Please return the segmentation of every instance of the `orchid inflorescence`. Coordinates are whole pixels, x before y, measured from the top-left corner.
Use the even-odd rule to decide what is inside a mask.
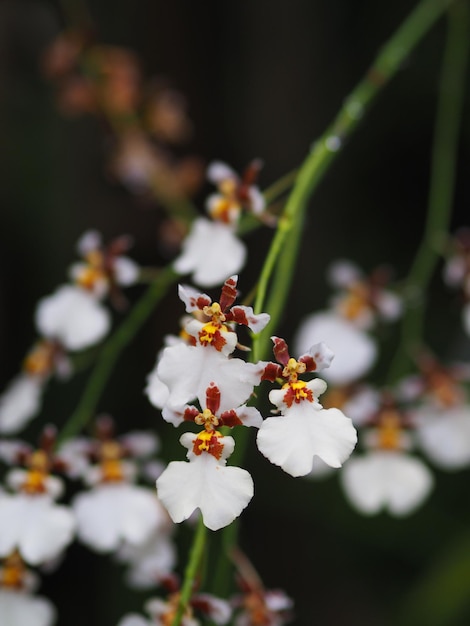
[[[297,253],[295,231],[313,187],[308,184],[329,162],[326,153],[339,150],[343,138],[327,132],[276,200],[293,185],[293,191],[281,214],[257,184],[263,162],[254,158],[240,175],[220,160],[207,166],[207,180],[217,189],[205,200],[206,217],[195,214],[189,197],[201,184],[202,166],[197,158],[169,159],[167,146],[186,142],[191,129],[184,100],[164,82],[154,82],[151,89],[143,89],[143,76],[136,57],[123,49],[98,45],[83,33],[69,31],[52,43],[43,60],[43,72],[54,85],[62,113],[95,115],[110,126],[114,153],[107,168],[132,193],[164,205],[168,222],[158,244],[174,257],[166,269],[142,268],[130,255],[134,239],[124,234],[105,244],[98,230],[88,229],[77,241],[78,260],[69,267],[67,282],[39,301],[33,317],[37,339],[24,358],[19,372],[0,395],[0,461],[7,467],[0,493],[0,622],[10,626],[52,626],[59,617],[50,599],[36,593],[42,573],[58,568],[74,540],[96,553],[109,555],[122,567],[128,586],[151,592],[142,612],[125,614],[117,626],[198,626],[204,623],[239,626],[281,626],[293,620],[294,602],[283,590],[268,590],[237,544],[236,524],[254,496],[256,471],[242,468],[247,439],[254,431],[260,464],[272,463],[271,475],[305,479],[305,489],[316,489],[313,482],[337,473],[347,501],[360,514],[370,516],[383,511],[398,519],[416,512],[430,494],[435,482],[431,466],[451,473],[470,467],[470,408],[467,391],[470,369],[466,364],[445,362],[433,353],[417,330],[412,339],[405,333],[416,311],[424,312],[409,295],[428,287],[413,274],[398,284],[391,269],[380,266],[367,275],[352,261],[337,259],[326,272],[335,293],[324,309],[304,315],[297,329],[288,324],[288,340],[276,335],[280,315],[273,303],[279,295],[287,316],[292,312],[287,293],[293,269],[284,259]],[[139,389],[129,389],[129,394],[143,392],[165,422],[184,431],[179,438],[187,459],[167,461],[166,441],[152,429],[120,433],[119,419],[97,412],[102,390],[120,353],[154,310],[169,286],[182,279],[177,288],[181,318],[157,349],[156,363]],[[37,446],[16,437],[41,415],[44,392],[53,378],[65,384],[78,373],[79,356],[95,366],[73,416],[60,428],[61,416],[39,420]],[[443,280],[462,295],[462,331],[470,334],[470,237],[465,229],[447,240]],[[274,230],[273,241],[258,282],[251,286],[242,271],[248,266],[249,251],[241,236],[243,223]],[[197,525],[184,577],[177,574],[177,524]],[[205,593],[205,568],[215,577],[231,568],[237,570],[238,592]],[[374,367],[387,359],[383,339],[400,328],[404,329],[393,361],[381,384],[373,383]],[[221,568],[204,563],[210,537],[206,530],[221,531],[225,542]],[[348,101],[341,122],[341,133],[352,132],[357,120]],[[150,274],[152,284],[135,305],[131,288],[147,282]],[[262,345],[270,335],[272,361]],[[199,290],[221,288],[218,298]],[[239,286],[249,293],[241,304]],[[399,66],[399,56],[393,55],[392,69]],[[115,317],[122,324],[113,332]]]

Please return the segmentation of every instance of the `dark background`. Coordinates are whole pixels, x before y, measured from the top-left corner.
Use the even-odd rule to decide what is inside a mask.
[[[146,75],[166,76],[186,96],[196,132],[188,149],[208,162],[217,157],[241,169],[255,156],[265,161],[259,184],[264,188],[299,164],[379,50],[416,3],[408,0],[387,3],[370,0],[310,0],[240,2],[135,0],[94,0],[88,4],[101,42],[132,48],[140,57]],[[255,477],[256,495],[242,519],[242,545],[258,569],[267,587],[283,587],[296,601],[296,625],[431,625],[462,626],[470,619],[470,576],[468,471],[453,475],[437,473],[434,496],[415,514],[401,521],[383,515],[368,520],[349,509],[334,478],[319,483],[292,479],[260,458],[254,449],[245,464]],[[0,151],[0,376],[5,383],[17,372],[22,358],[34,339],[33,310],[38,299],[66,280],[66,268],[75,259],[74,244],[84,229],[100,228],[106,240],[127,231],[136,237],[135,258],[145,266],[166,263],[157,248],[158,211],[146,208],[105,174],[106,137],[101,125],[93,118],[66,119],[57,112],[51,87],[37,69],[42,50],[64,27],[58,3],[44,0],[1,0],[0,7],[1,146]],[[279,332],[289,339],[302,315],[326,305],[325,268],[337,257],[352,258],[367,271],[384,262],[392,264],[399,279],[405,277],[421,237],[426,210],[432,131],[444,30],[441,20],[383,92],[322,183],[311,203],[289,307]],[[59,625],[113,626],[126,609],[139,610],[144,596],[126,596],[119,572],[81,547],[74,547],[65,565],[45,581],[44,588],[60,609]],[[182,306],[172,293],[121,359],[99,407],[113,414],[122,428],[156,428],[166,440],[164,456],[177,449],[175,431],[164,424],[142,395],[143,382],[155,359],[163,334],[172,331]],[[448,357],[451,345],[468,354],[468,342],[458,329],[458,298],[442,287],[438,276],[433,287],[426,334],[431,347]],[[83,374],[64,387],[53,383],[46,396],[42,419],[62,424],[72,411],[86,378]],[[469,115],[464,116],[453,227],[468,223]],[[270,233],[258,231],[249,236],[250,263],[239,283],[251,289],[270,240]],[[390,352],[382,358],[386,369]],[[208,186],[198,199],[200,207]]]

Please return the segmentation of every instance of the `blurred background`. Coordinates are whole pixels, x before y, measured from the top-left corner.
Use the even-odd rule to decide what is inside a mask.
[[[183,95],[193,132],[175,153],[200,158],[202,166],[218,158],[240,171],[256,156],[265,162],[258,182],[263,189],[301,163],[312,144],[334,117],[346,95],[363,75],[377,51],[415,5],[414,0],[379,3],[369,0],[310,0],[239,2],[138,0],[94,0],[88,3],[93,38],[103,44],[127,48],[137,55],[145,80],[155,77]],[[86,229],[99,228],[106,241],[125,232],[134,236],[133,257],[144,266],[160,266],[170,261],[172,252],[158,242],[166,217],[159,203],[133,193],[110,173],[109,160],[113,149],[109,128],[93,115],[66,115],[57,106],[57,92],[43,70],[43,52],[70,22],[70,14],[83,15],[77,2],[45,0],[1,0],[0,11],[1,142],[0,147],[0,379],[3,385],[14,376],[34,339],[33,312],[37,301],[67,279],[67,268],[76,257],[75,242]],[[369,519],[354,512],[344,499],[335,476],[322,481],[294,480],[261,458],[253,446],[245,465],[255,478],[256,495],[243,517],[241,543],[268,587],[281,587],[296,600],[294,624],[465,626],[470,620],[470,509],[468,470],[453,475],[436,471],[435,493],[417,513],[399,521],[384,514]],[[430,155],[440,61],[444,44],[445,20],[441,20],[381,94],[311,200],[289,307],[278,333],[290,340],[301,317],[325,306],[329,293],[325,278],[326,267],[337,258],[350,258],[367,272],[383,262],[392,266],[397,280],[405,277],[422,234],[428,194]],[[140,610],[144,595],[126,591],[119,571],[84,548],[75,546],[59,571],[45,578],[43,589],[59,607],[60,625],[113,626],[126,609]],[[165,333],[173,332],[182,307],[173,290],[130,347],[125,350],[99,406],[114,415],[122,432],[130,428],[154,428],[162,435],[164,458],[179,453],[175,430],[164,423],[143,395],[143,387]],[[434,283],[426,329],[429,346],[445,359],[456,353],[470,357],[469,342],[459,329],[459,301],[443,287],[438,274]],[[65,385],[51,384],[40,420],[63,424],[74,408],[86,378],[86,372]],[[468,224],[470,119],[467,105],[463,121],[453,227]],[[249,234],[250,261],[238,284],[246,293],[254,285],[272,234],[268,228]],[[395,336],[391,330],[376,376],[387,369]],[[195,186],[194,200],[201,213],[210,185]],[[180,563],[183,567],[189,535],[183,529]],[[35,438],[39,428],[35,421],[26,435]]]

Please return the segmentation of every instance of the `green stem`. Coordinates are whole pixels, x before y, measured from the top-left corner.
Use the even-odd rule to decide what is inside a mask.
[[[296,220],[302,219],[308,201],[332,163],[341,151],[345,141],[356,128],[374,98],[397,72],[402,63],[448,6],[452,0],[422,0],[392,37],[383,47],[366,75],[346,99],[338,115],[326,131],[313,146],[311,152],[302,164],[277,229],[260,276],[257,296],[254,307],[257,314],[264,309],[269,285],[274,270],[280,256],[285,249],[286,239]],[[256,359],[267,352],[270,334],[278,320],[273,320],[263,332],[255,339],[253,347]],[[292,277],[286,275],[282,285],[282,293],[277,293],[275,297],[284,303]]]
[[[440,256],[439,251],[448,233],[454,196],[457,156],[464,97],[466,71],[470,39],[470,12],[467,2],[458,2],[449,10],[447,40],[442,63],[432,154],[431,173],[427,215],[423,238],[417,252],[404,287],[404,293],[410,300],[402,321],[400,342],[391,366],[389,380],[393,383],[406,372],[417,349],[422,341],[427,296],[426,292]]]
[[[283,176],[263,191],[263,194],[266,204],[269,205],[290,189],[294,183],[298,173],[298,169],[294,169]]]
[[[202,516],[199,519],[187,565],[185,570],[184,581],[182,588],[176,613],[171,626],[180,626],[184,615],[189,603],[197,578],[205,546],[207,534],[207,530],[204,524]]]
[[[151,313],[158,302],[166,293],[168,289],[177,279],[179,275],[170,267],[161,272],[159,277],[147,290],[121,325],[105,344],[93,369],[86,387],[79,404],[59,435],[58,444],[77,434],[89,421],[93,417],[102,392],[109,379],[115,364],[121,352],[130,342]]]

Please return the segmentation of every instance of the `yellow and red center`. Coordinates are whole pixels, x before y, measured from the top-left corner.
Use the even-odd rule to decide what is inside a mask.
[[[221,332],[228,332],[228,328],[224,325],[217,322],[211,321],[205,324],[199,333],[199,340],[202,346],[206,346],[210,345],[220,352],[226,343],[226,341]]]
[[[217,459],[221,458],[224,445],[218,440],[222,436],[220,432],[214,430],[208,431],[206,430],[199,433],[193,444],[193,453],[199,456],[204,452],[212,455]]]
[[[284,401],[287,407],[291,407],[294,402],[298,404],[303,401],[307,401],[312,402],[314,400],[312,391],[308,387],[306,381],[298,381],[294,380],[287,383],[281,388],[285,390]]]

